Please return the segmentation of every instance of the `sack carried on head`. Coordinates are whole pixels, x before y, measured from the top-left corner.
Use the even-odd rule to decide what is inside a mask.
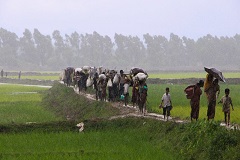
[[[144,73],[138,73],[135,77],[139,79],[137,80],[143,81],[141,80],[146,80],[148,76],[149,75],[147,75]]]
[[[100,80],[104,79],[105,80],[106,79],[106,75],[104,74],[100,74],[99,77]]]
[[[194,95],[195,89],[195,85],[191,85],[187,86],[184,90],[185,94],[186,94],[186,98],[188,99],[192,99]]]

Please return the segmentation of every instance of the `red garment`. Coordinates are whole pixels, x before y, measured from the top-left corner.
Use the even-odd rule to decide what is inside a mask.
[[[199,115],[200,101],[200,97],[202,93],[202,91],[198,85],[196,83],[195,87],[194,94],[190,102],[191,108],[191,118],[198,119]]]

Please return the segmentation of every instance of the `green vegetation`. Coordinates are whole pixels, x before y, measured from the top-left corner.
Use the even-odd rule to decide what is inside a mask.
[[[149,87],[148,94],[148,100],[147,107],[149,111],[157,112],[158,113],[162,113],[162,111],[158,107],[160,103],[162,96],[165,92],[165,88],[168,87],[170,88],[170,93],[172,97],[173,109],[171,113],[173,117],[179,117],[182,119],[189,119],[190,117],[190,100],[186,99],[185,95],[183,91],[184,89],[187,85],[180,85],[162,84],[158,85],[154,84],[149,84],[148,87]],[[222,84],[221,82],[220,87],[221,91],[218,100],[224,95],[224,89],[229,87],[231,91],[230,95],[232,98],[235,110],[231,112],[231,122],[232,122],[240,124],[240,115],[239,117],[240,109],[240,99],[238,98],[240,87],[239,85],[234,85]],[[199,119],[203,119],[206,118],[207,108],[207,100],[205,94],[203,93],[201,97],[200,108],[200,112]],[[222,105],[217,103],[215,120],[220,121],[224,119],[224,116],[222,110]]]
[[[21,79],[25,79],[38,80],[59,80],[59,76],[53,75],[25,75],[27,76],[23,75],[22,74]],[[8,78],[18,79],[18,76],[8,76]]]
[[[53,113],[48,111],[41,106],[42,97],[42,93],[46,90],[46,88],[40,87],[27,86],[19,85],[13,85],[1,84],[0,87],[1,87],[0,92],[0,124],[16,123],[37,122],[39,123],[42,122],[56,121],[60,120],[60,119],[56,117]]]
[[[109,117],[118,113],[118,109],[111,107],[111,104],[109,103],[90,100],[83,96],[80,96],[74,92],[72,88],[67,87],[63,84],[55,83],[52,88],[48,91],[46,95],[44,96],[43,103],[48,109],[54,111],[57,115],[61,115],[66,118],[67,117],[71,119],[77,120],[81,120],[99,118],[105,118]]]
[[[148,131],[150,124],[154,124],[153,121],[146,125],[143,125],[144,120],[132,119],[125,119],[127,120],[105,121],[97,121],[99,122],[90,121],[85,123],[86,129],[83,133],[79,133],[75,130],[63,132],[47,132],[32,132],[17,134],[4,134],[0,135],[0,142],[1,154],[4,159],[15,159],[13,158],[22,159],[73,159],[144,159],[168,159],[173,160],[177,158],[176,154],[173,154],[169,151],[161,149],[161,144],[155,141],[152,136],[156,136],[156,130],[154,134],[149,134]],[[157,122],[161,125],[161,123]]]
[[[174,160],[179,159],[199,160],[206,159],[216,160],[231,159],[236,160],[240,159],[240,132],[237,130],[228,130],[220,126],[219,121],[207,122],[201,116],[200,121],[191,123],[181,124],[170,122],[163,122],[152,119],[140,118],[126,118],[122,119],[108,120],[108,117],[118,114],[118,110],[110,106],[110,103],[89,100],[82,96],[75,94],[73,89],[59,83],[55,83],[52,88],[46,91],[46,88],[15,85],[1,85],[1,99],[0,108],[4,108],[4,103],[10,103],[22,101],[24,105],[17,105],[9,111],[19,107],[17,116],[21,117],[25,116],[23,111],[27,109],[23,106],[29,104],[30,108],[26,113],[32,114],[32,120],[39,115],[33,113],[34,109],[38,112],[45,112],[38,117],[43,119],[35,123],[27,124],[23,121],[19,120],[13,123],[0,121],[0,159],[105,159],[170,159]],[[173,116],[179,115],[187,119],[190,112],[189,103],[183,92],[184,85],[170,85],[170,89],[173,100],[174,107],[172,112]],[[158,106],[159,100],[164,92],[167,85],[149,85],[148,108],[159,112]],[[222,89],[226,87],[232,88],[231,95],[236,104],[234,113],[239,113],[238,106],[239,102],[236,95],[239,87],[235,85],[221,85]],[[84,133],[79,133],[76,124],[83,121],[85,125]],[[44,117],[50,113],[56,115],[53,119]],[[63,121],[68,115],[71,121]],[[203,96],[202,105],[206,103]],[[7,115],[6,110],[1,116]],[[204,107],[205,106],[201,106],[201,113]],[[24,95],[26,94],[32,95],[29,97]]]
[[[28,127],[24,125],[18,127],[18,130],[11,125],[4,128],[11,127],[15,130],[13,135],[9,130],[7,134],[0,134],[0,147],[1,151],[0,155],[2,159],[85,159],[164,159],[168,159],[173,160],[180,159],[194,159],[199,160],[203,159],[220,160],[227,159],[238,160],[240,157],[239,149],[240,149],[240,131],[229,131],[224,128],[219,126],[219,123],[209,123],[205,121],[200,121],[195,123],[179,124],[168,122],[157,121],[152,119],[136,118],[125,118],[127,119],[105,120],[99,120],[85,121],[85,128],[84,133],[78,133],[76,128],[73,127],[73,122],[45,124],[39,125],[33,124]],[[43,129],[41,133],[39,128]]]
[[[149,78],[153,78],[168,79],[176,79],[193,78],[205,78],[206,76],[206,72],[202,71],[204,72],[170,72],[154,73],[149,73]],[[227,78],[240,78],[240,72],[224,72],[224,77]]]

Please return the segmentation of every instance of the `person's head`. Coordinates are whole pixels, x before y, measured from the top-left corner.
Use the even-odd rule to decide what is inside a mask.
[[[120,70],[120,74],[123,74],[124,73],[123,70]]]
[[[166,89],[166,93],[167,95],[170,91],[169,87],[167,87]]]
[[[231,89],[227,88],[225,90],[225,94],[227,97],[230,93],[230,90]]]
[[[203,87],[204,83],[204,81],[203,80],[199,80],[199,82],[197,83],[199,87]]]

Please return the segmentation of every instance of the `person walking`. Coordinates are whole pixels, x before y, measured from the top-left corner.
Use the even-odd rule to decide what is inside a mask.
[[[124,95],[124,89],[125,79],[126,75],[125,75],[123,70],[120,70],[119,83],[119,96],[122,97],[120,96]]]
[[[3,77],[4,72],[2,68],[1,73],[1,78],[3,78]]]
[[[145,115],[145,114],[147,111],[146,107],[147,97],[148,87],[146,83],[146,79],[141,79],[143,80],[139,80],[139,84],[138,95],[139,93],[138,98],[138,104],[139,110],[141,114]]]
[[[126,76],[124,86],[124,103],[126,107],[128,104],[129,99],[128,101],[129,98],[129,89],[130,83],[129,85],[130,81]]]
[[[215,115],[216,101],[220,93],[220,87],[218,83],[218,79],[214,79],[213,83],[204,91],[207,93],[208,107],[207,114],[208,120],[213,119],[214,119]]]
[[[167,121],[168,121],[170,114],[171,108],[172,110],[172,105],[171,96],[169,92],[170,92],[170,90],[167,86],[166,91],[163,95],[161,101],[161,105],[160,103],[159,108],[163,108],[164,121],[166,118],[167,115]]]
[[[109,102],[114,100],[114,96],[113,85],[113,74],[114,73],[110,72],[107,77],[107,81],[106,79],[107,84],[108,96],[108,100]]]
[[[231,108],[230,110],[230,105],[232,106],[232,110],[234,110],[231,97],[229,96],[230,92],[230,89],[226,88],[225,90],[225,94],[218,103],[218,104],[221,103],[223,104],[222,109],[222,110],[224,113],[225,124],[229,126],[230,122],[230,112]]]
[[[190,101],[191,111],[190,118],[191,116],[191,122],[194,119],[196,119],[197,122],[199,116],[200,102],[200,97],[202,94],[201,86],[202,88],[204,84],[204,81],[202,80],[201,79],[198,83],[193,86],[194,88],[194,92],[192,97]]]
[[[18,79],[21,79],[21,70],[18,75]]]
[[[98,82],[99,76],[97,72],[94,73],[93,82],[93,86],[95,90],[95,97],[97,101],[99,97],[99,93],[98,88],[99,90],[98,86]]]
[[[134,109],[137,104],[138,106],[138,102],[139,96],[138,97],[139,94],[139,83],[138,78],[135,78],[133,82],[132,91],[132,97],[131,102],[132,102]]]

